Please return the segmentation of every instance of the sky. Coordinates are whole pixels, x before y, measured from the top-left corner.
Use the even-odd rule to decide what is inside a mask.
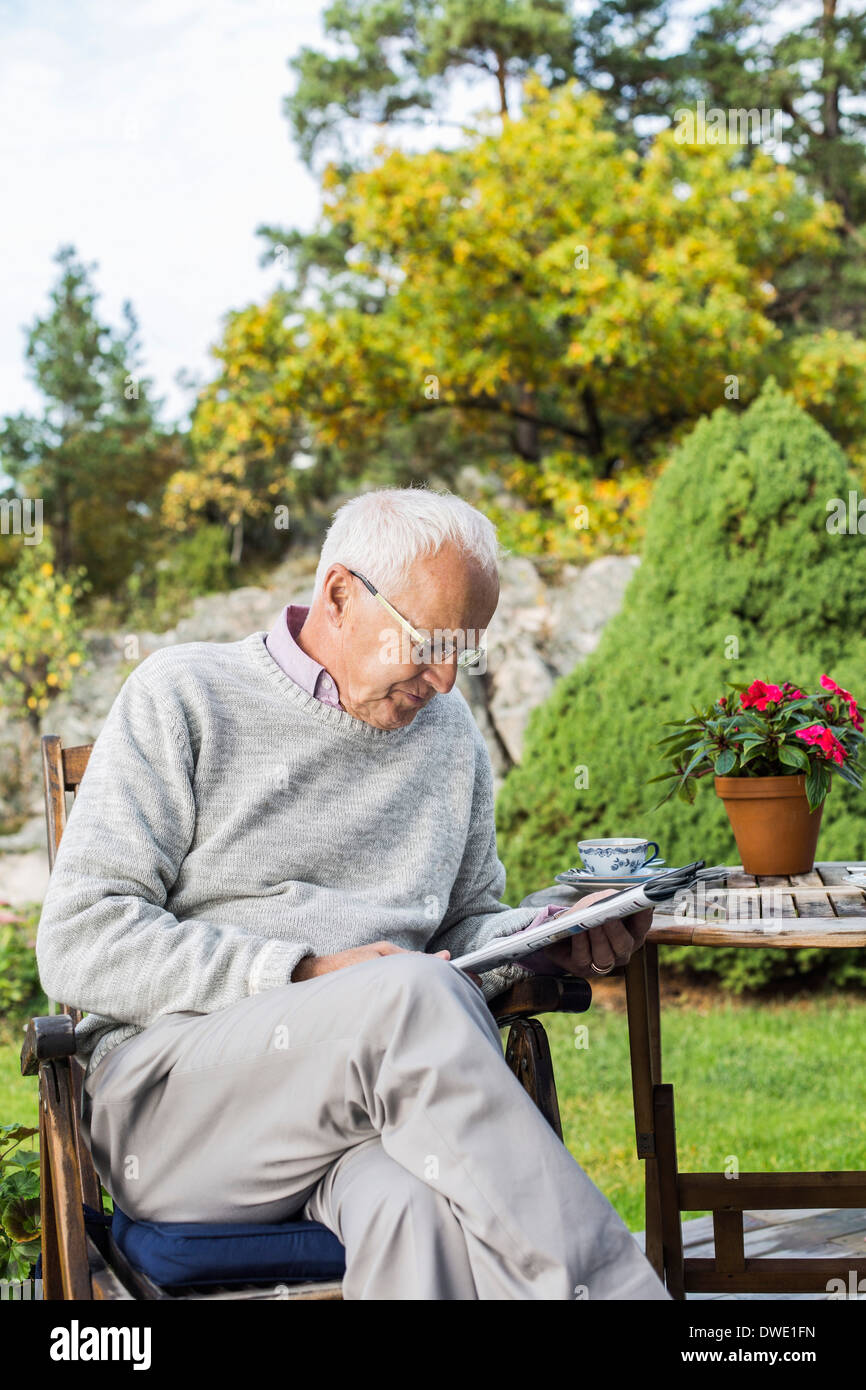
[[[258,267],[263,244],[254,232],[260,222],[311,228],[319,206],[318,185],[297,157],[281,105],[293,82],[286,60],[303,44],[321,45],[320,0],[74,0],[0,0],[0,166],[4,170],[2,221],[3,264],[0,279],[0,414],[38,409],[41,398],[28,380],[23,327],[49,308],[48,294],[59,273],[54,258],[62,243],[72,243],[85,263],[97,262],[98,316],[120,329],[122,301],[129,298],[139,320],[145,373],[154,377],[154,395],[164,397],[163,420],[184,420],[194,394],[174,384],[181,367],[204,381],[214,374],[207,347],[218,338],[225,310],[263,299],[278,282],[277,269]]]

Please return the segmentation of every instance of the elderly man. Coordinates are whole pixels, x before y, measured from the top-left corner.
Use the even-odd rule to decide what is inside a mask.
[[[387,489],[361,495],[338,510],[322,549],[311,606],[284,608],[273,629],[227,644],[191,643],[154,652],[128,676],[98,737],[60,845],[38,931],[36,960],[48,995],[87,1011],[76,1032],[83,1063],[82,1132],[112,1198],[134,1219],[279,1222],[297,1214],[324,1222],[346,1246],[346,1299],[667,1299],[669,1295],[616,1212],[564,1147],[507,1066],[488,999],[527,968],[513,965],[474,979],[447,960],[549,914],[500,902],[506,876],[496,850],[491,769],[486,745],[455,681],[458,663],[470,663],[498,602],[498,542],[492,524],[463,500],[423,489]],[[533,967],[605,973],[643,943],[651,914],[639,914],[556,944]]]

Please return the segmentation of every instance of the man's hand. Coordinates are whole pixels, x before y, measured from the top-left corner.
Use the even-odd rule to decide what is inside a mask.
[[[553,943],[535,954],[547,958],[573,975],[596,979],[598,974],[590,968],[592,963],[602,972],[607,973],[610,967],[625,965],[635,950],[642,946],[652,924],[653,910],[648,908],[623,918],[610,918],[600,925],[577,933],[561,941]],[[581,906],[600,900],[617,891],[610,889],[590,894],[580,899]]]
[[[292,974],[291,978],[292,982],[298,982],[353,965],[376,957],[405,952],[407,948],[402,948],[391,942],[383,940],[364,946],[322,956],[309,955],[301,959]],[[449,959],[451,953],[445,949],[432,954]]]

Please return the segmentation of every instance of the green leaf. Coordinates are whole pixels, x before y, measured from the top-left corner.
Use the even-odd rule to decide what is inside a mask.
[[[737,755],[735,751],[731,749],[725,749],[714,762],[714,771],[716,775],[721,776],[728,775],[737,763]]]
[[[812,765],[811,769],[806,779],[806,792],[809,806],[812,811],[823,801],[829,786],[829,775],[825,766],[816,763]]]
[[[694,769],[707,758],[710,745],[704,743],[695,753],[683,773],[683,780],[685,780]]]
[[[757,757],[767,752],[766,741],[762,740],[758,743],[752,743],[743,754],[741,762],[743,766]]]
[[[13,1140],[17,1142],[24,1138],[29,1137],[38,1133],[38,1127],[32,1128],[15,1123],[0,1125],[0,1147],[8,1140]]]
[[[810,769],[810,759],[804,750],[788,745],[780,745],[778,752],[778,760],[786,766],[794,767],[808,773]]]
[[[26,1168],[34,1164],[39,1162],[39,1153],[35,1150],[19,1150],[9,1155],[6,1162],[7,1167],[11,1167]]]

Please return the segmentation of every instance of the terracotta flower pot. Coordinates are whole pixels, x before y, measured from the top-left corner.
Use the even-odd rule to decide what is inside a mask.
[[[731,824],[745,873],[753,875],[785,875],[809,872],[813,867],[824,802],[814,811],[810,811],[806,794],[804,773],[765,777],[738,777],[714,776],[715,788],[724,805]]]

